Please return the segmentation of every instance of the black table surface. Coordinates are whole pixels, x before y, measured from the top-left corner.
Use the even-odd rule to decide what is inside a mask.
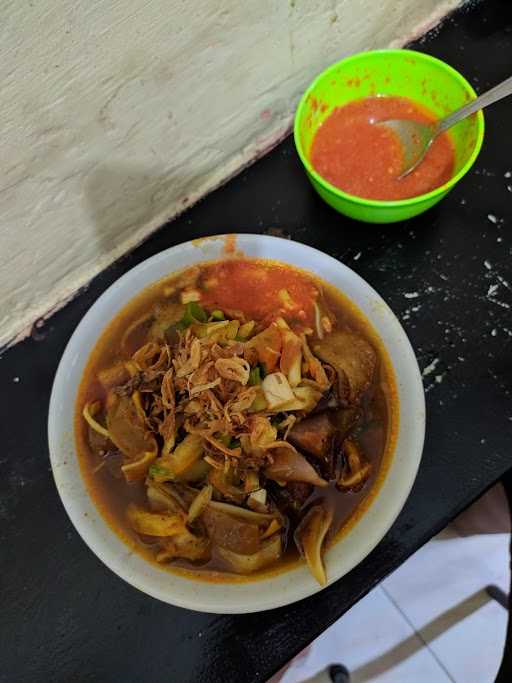
[[[117,681],[162,680],[184,682],[265,680],[305,646],[483,492],[511,466],[512,402],[512,285],[509,207],[512,201],[512,103],[510,99],[488,109],[486,142],[474,169],[442,203],[424,215],[406,223],[380,227],[355,223],[334,213],[315,196],[302,171],[290,138],[232,181],[156,233],[136,251],[117,262],[46,323],[35,327],[31,337],[2,354],[0,361],[1,394],[0,507],[0,678],[4,681]],[[226,616],[200,614],[165,605],[135,590],[109,571],[83,543],[65,514],[52,479],[47,449],[46,426],[49,394],[59,359],[75,326],[101,292],[136,263],[168,247],[191,238],[225,232],[252,232],[283,235],[326,251],[355,270],[381,293],[403,322],[422,368],[435,367],[424,376],[428,417],[423,461],[413,490],[396,523],[375,550],[352,572],[319,594],[293,605],[254,615]],[[512,9],[506,2],[471,3],[413,46],[442,58],[461,70],[480,92],[511,75]]]

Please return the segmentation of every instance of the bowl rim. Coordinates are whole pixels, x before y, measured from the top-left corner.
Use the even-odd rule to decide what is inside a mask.
[[[437,57],[419,51],[397,48],[399,49],[385,49],[362,51],[344,58],[332,64],[316,76],[303,94],[299,102],[294,119],[293,133],[295,146],[302,163],[308,173],[326,190],[347,201],[364,206],[378,208],[394,208],[411,206],[432,200],[449,191],[470,169],[474,163],[482,147],[485,129],[485,122],[482,110],[476,112],[477,124],[477,133],[473,150],[471,154],[461,169],[445,183],[427,193],[400,200],[372,200],[348,193],[333,185],[323,177],[315,170],[304,152],[300,138],[300,121],[309,96],[321,81],[340,66],[353,62],[363,61],[370,55],[411,55],[427,63],[434,64],[442,68],[464,87],[472,99],[476,98],[477,94],[472,86],[464,76],[453,67]]]
[[[267,249],[271,255],[247,254],[249,258],[271,258],[293,265],[296,258],[311,262],[311,268],[300,263],[295,266],[314,273],[339,288],[331,279],[334,275],[345,280],[363,298],[367,298],[373,317],[347,294],[368,319],[384,344],[391,358],[399,396],[399,432],[388,470],[369,506],[346,534],[329,549],[326,559],[329,575],[328,585],[322,588],[312,578],[303,563],[286,571],[249,582],[220,584],[186,578],[157,567],[131,549],[110,525],[90,495],[76,456],[73,432],[69,443],[69,422],[62,424],[62,416],[71,411],[73,423],[78,385],[91,352],[107,323],[136,296],[151,284],[166,276],[158,273],[158,268],[174,258],[177,264],[166,265],[168,274],[193,264],[226,257],[226,253],[210,254],[212,244],[222,243],[222,249],[234,235],[218,235],[182,243],[151,256],[128,271],[110,285],[87,311],[73,333],[64,351],[54,379],[48,415],[48,436],[52,474],[63,505],[75,529],[93,553],[120,578],[148,595],[172,605],[202,612],[231,614],[257,612],[290,604],[314,594],[336,582],[365,558],[388,532],[405,504],[415,480],[422,456],[425,432],[425,398],[421,376],[412,346],[398,319],[378,293],[362,278],[342,262],[308,245],[277,237],[254,234],[235,234],[237,248]],[[108,305],[117,311],[101,318],[104,325],[91,331],[95,321]],[[353,530],[367,526],[371,532],[366,536],[359,534],[354,542]],[[402,417],[405,412],[409,418],[409,428],[402,433]],[[407,406],[402,407],[402,393],[407,394]],[[185,263],[188,254],[192,254],[193,263]],[[396,350],[384,342],[387,335]],[[336,549],[343,546],[344,553],[338,555]],[[380,315],[382,319],[380,330],[376,320]],[[281,247],[282,256],[272,254]],[[338,571],[336,562],[346,565]],[[392,362],[393,353],[399,361]],[[94,340],[87,344],[87,336]],[[79,381],[72,380],[75,373]]]

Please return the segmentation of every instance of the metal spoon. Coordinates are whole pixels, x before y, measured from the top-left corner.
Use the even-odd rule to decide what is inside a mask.
[[[399,178],[403,178],[412,172],[421,162],[430,146],[437,136],[455,124],[477,111],[507,96],[512,94],[512,76],[446,117],[429,125],[422,124],[414,121],[403,119],[391,119],[379,121],[375,124],[388,127],[397,135],[403,148],[403,163]]]

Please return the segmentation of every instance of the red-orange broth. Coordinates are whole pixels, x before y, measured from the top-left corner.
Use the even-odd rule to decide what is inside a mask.
[[[142,538],[131,529],[125,516],[128,503],[145,504],[145,489],[142,481],[129,484],[118,476],[113,476],[111,466],[103,467],[95,436],[82,417],[82,408],[90,401],[107,401],[106,391],[98,380],[98,373],[128,359],[133,351],[140,345],[148,331],[148,320],[133,327],[134,323],[149,314],[151,320],[167,304],[178,301],[184,283],[195,282],[194,286],[204,294],[201,303],[209,311],[219,309],[257,321],[258,325],[266,326],[281,315],[297,333],[313,324],[312,303],[320,297],[329,311],[336,328],[351,330],[369,342],[378,355],[378,364],[373,382],[361,405],[362,417],[354,435],[372,466],[371,477],[360,490],[340,492],[332,482],[324,489],[315,488],[306,504],[325,501],[334,508],[334,521],[327,540],[330,544],[352,525],[368,507],[385,475],[393,451],[398,421],[398,403],[393,371],[381,341],[369,323],[348,299],[330,285],[300,270],[276,262],[250,259],[229,259],[193,268],[168,277],[149,287],[131,301],[103,331],[90,356],[78,393],[75,416],[76,447],[81,469],[89,491],[104,518],[125,542],[151,562],[155,561],[154,549],[150,539]],[[276,564],[247,576],[240,576],[229,573],[217,557],[201,564],[179,559],[162,566],[190,577],[213,581],[234,581],[253,580],[294,566],[300,558],[294,544],[288,538],[286,551]],[[285,287],[298,306],[292,310],[278,296]],[[285,530],[289,536],[294,529],[290,527]]]
[[[314,137],[311,149],[311,162],[315,170],[331,184],[350,194],[363,198],[381,200],[398,200],[417,196],[431,191],[447,182],[453,175],[455,155],[453,145],[447,133],[443,133],[435,139],[423,160],[413,172],[403,178],[399,178],[402,165],[403,154],[400,142],[396,134],[382,126],[375,126],[370,122],[396,118],[412,120],[422,123],[431,123],[436,119],[428,109],[404,97],[383,96],[362,98],[335,109],[320,126]]]

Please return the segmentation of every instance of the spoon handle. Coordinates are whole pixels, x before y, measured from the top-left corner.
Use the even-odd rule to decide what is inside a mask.
[[[477,111],[511,94],[512,94],[512,77],[510,77],[454,112],[440,121],[438,125],[438,133],[446,130],[456,123]]]

